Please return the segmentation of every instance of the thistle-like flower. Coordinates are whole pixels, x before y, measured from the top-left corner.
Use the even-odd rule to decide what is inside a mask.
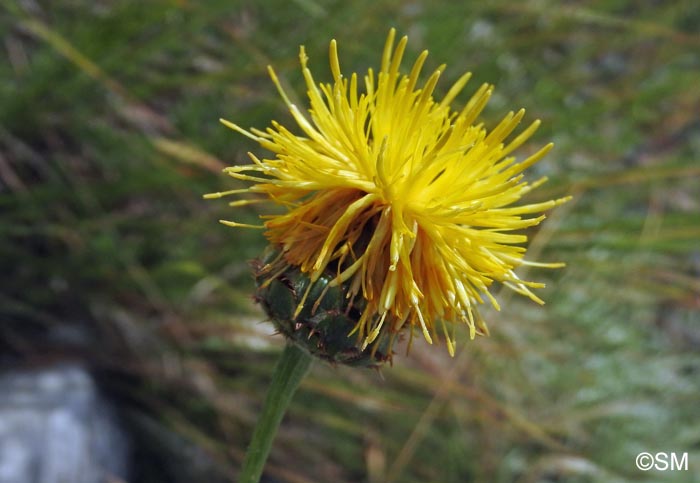
[[[369,366],[390,358],[394,337],[406,328],[419,328],[429,344],[442,333],[450,354],[455,354],[455,324],[466,323],[472,336],[489,333],[477,309],[487,298],[496,309],[500,308],[490,289],[496,281],[540,304],[544,302],[530,290],[544,284],[519,279],[514,270],[521,265],[557,267],[563,264],[524,261],[526,236],[518,231],[538,224],[546,217],[540,213],[564,202],[569,198],[517,206],[521,197],[546,181],[544,177],[532,183],[523,180],[523,171],[540,160],[552,147],[551,143],[518,163],[511,153],[533,135],[540,123],[536,121],[506,142],[524,115],[524,110],[509,113],[490,131],[477,121],[494,88],[490,84],[480,86],[461,110],[452,110],[451,104],[467,83],[471,73],[463,74],[440,101],[432,96],[444,66],[440,67],[420,86],[419,77],[428,52],[421,52],[407,76],[399,70],[408,39],[404,36],[395,46],[395,30],[389,31],[378,74],[370,69],[361,83],[356,74],[342,76],[335,41],[330,42],[330,64],[333,82],[317,84],[308,68],[305,50],[300,48],[300,61],[311,107],[306,114],[290,100],[272,68],[268,72],[302,133],[296,134],[274,121],[267,130],[245,129],[227,121],[222,122],[275,154],[270,160],[248,153],[254,164],[229,167],[225,171],[234,178],[254,183],[247,189],[209,195],[213,197],[244,192],[260,194],[283,208],[284,213],[264,216],[263,228],[273,250],[255,268],[260,300],[281,331],[299,343],[312,337],[311,351],[330,360],[354,363],[369,355]],[[231,203],[237,206],[260,201],[260,197]],[[251,226],[223,220],[229,226]]]

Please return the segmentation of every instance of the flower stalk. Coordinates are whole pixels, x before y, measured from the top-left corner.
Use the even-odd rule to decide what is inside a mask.
[[[294,344],[287,343],[276,365],[263,408],[253,434],[252,439],[247,451],[239,481],[243,483],[258,483],[260,479],[274,439],[281,421],[291,400],[299,385],[309,369],[312,359],[310,354]]]

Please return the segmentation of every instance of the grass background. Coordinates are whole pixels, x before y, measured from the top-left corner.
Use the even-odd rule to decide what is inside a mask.
[[[482,82],[495,82],[497,90],[483,117],[488,123],[520,106],[544,125],[520,155],[553,139],[556,149],[530,173],[533,179],[546,173],[552,180],[532,195],[532,201],[573,193],[574,201],[554,211],[530,242],[531,259],[568,262],[566,269],[527,274],[547,283],[544,308],[505,292],[498,294],[504,310],[484,312],[493,336],[472,342],[462,330],[456,359],[419,341],[408,357],[397,353],[393,367],[378,372],[333,368],[317,363],[297,394],[279,435],[268,466],[267,482],[532,482],[700,482],[700,5],[690,1],[495,2],[302,0],[258,2],[7,0],[0,7],[0,354],[3,367],[47,364],[66,357],[85,360],[118,404],[134,440],[134,481],[234,481],[281,343],[250,298],[253,285],[246,262],[260,253],[265,241],[258,231],[232,230],[216,223],[221,218],[256,221],[255,209],[232,211],[221,201],[202,201],[201,194],[240,187],[220,173],[224,166],[246,162],[245,152],[262,150],[219,124],[218,117],[261,128],[290,118],[266,74],[268,63],[303,100],[297,45],[306,45],[317,80],[328,80],[327,41],[337,38],[345,73],[377,66],[388,27],[409,35],[408,58],[429,48],[428,68],[448,63],[440,93],[466,69],[475,75],[461,101]],[[633,461],[639,451],[688,453],[689,472],[639,472]]]

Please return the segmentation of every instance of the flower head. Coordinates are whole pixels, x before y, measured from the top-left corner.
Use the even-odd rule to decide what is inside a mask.
[[[226,170],[232,177],[254,183],[245,192],[261,194],[284,208],[284,213],[264,216],[265,237],[280,254],[277,273],[268,263],[269,280],[290,267],[307,276],[312,283],[330,275],[328,287],[343,286],[347,300],[361,300],[363,309],[352,325],[362,349],[386,334],[391,340],[403,327],[419,327],[428,343],[442,332],[450,352],[454,354],[454,325],[461,322],[469,326],[470,335],[488,333],[476,307],[488,299],[497,310],[499,305],[489,290],[496,281],[539,303],[544,303],[530,290],[543,284],[521,280],[513,270],[521,264],[534,264],[523,259],[527,237],[518,231],[539,224],[545,217],[542,212],[564,202],[567,198],[517,206],[518,199],[544,182],[544,178],[529,184],[521,173],[541,159],[553,147],[550,143],[520,162],[510,155],[540,126],[538,120],[507,141],[525,112],[509,113],[490,131],[477,120],[494,87],[484,83],[460,110],[453,110],[451,104],[470,79],[470,73],[462,75],[442,99],[434,99],[434,91],[444,66],[439,67],[422,85],[418,82],[428,51],[421,52],[408,75],[399,71],[407,40],[405,36],[395,46],[395,32],[392,28],[387,39],[378,73],[370,69],[361,81],[356,74],[346,77],[341,73],[335,40],[330,42],[331,83],[317,83],[310,72],[304,47],[299,54],[310,104],[307,114],[292,103],[271,67],[270,74],[298,127],[296,134],[275,121],[267,130],[245,129],[226,121],[221,121],[275,154],[263,160],[250,153],[253,164],[231,167]],[[296,316],[307,302],[308,292],[300,296]],[[535,264],[554,267],[561,264]]]

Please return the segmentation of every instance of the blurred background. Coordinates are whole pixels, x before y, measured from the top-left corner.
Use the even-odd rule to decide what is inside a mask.
[[[18,434],[27,429],[16,414],[32,419],[31,408],[68,407],[107,423],[117,435],[106,450],[112,481],[147,482],[234,481],[282,343],[252,299],[253,284],[248,264],[265,246],[261,232],[231,229],[216,223],[221,218],[255,223],[258,206],[233,211],[224,200],[204,201],[202,194],[243,187],[220,172],[225,166],[247,162],[246,151],[267,155],[259,146],[219,124],[219,117],[257,128],[291,120],[265,70],[270,63],[304,106],[304,92],[298,65],[298,45],[305,44],[316,80],[328,82],[327,42],[337,38],[344,73],[378,67],[386,33],[392,25],[409,39],[404,71],[421,50],[430,49],[426,70],[449,64],[437,90],[442,95],[465,70],[475,74],[459,101],[464,102],[483,81],[496,84],[496,92],[482,118],[489,126],[511,109],[527,108],[526,120],[542,119],[542,128],[518,154],[523,157],[552,139],[556,148],[528,174],[532,180],[546,174],[551,180],[527,200],[536,201],[572,194],[575,200],[554,211],[538,230],[530,231],[530,259],[567,262],[566,269],[518,272],[546,283],[544,308],[503,290],[497,294],[503,311],[483,310],[492,335],[469,342],[467,330],[459,329],[457,357],[417,339],[409,356],[399,349],[392,366],[376,371],[315,364],[297,394],[273,447],[265,482],[699,482],[700,478],[700,3],[691,1],[535,1],[453,2],[445,0],[336,0],[212,1],[5,0],[0,7],[0,389],[0,482],[35,481],[11,478]],[[634,459],[641,451],[687,454],[688,471],[638,471]]]

